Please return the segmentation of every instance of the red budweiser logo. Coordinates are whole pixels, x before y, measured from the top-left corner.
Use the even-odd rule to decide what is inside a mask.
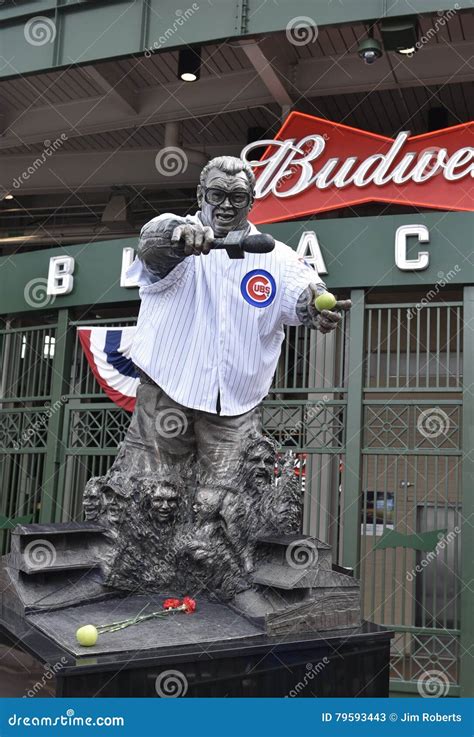
[[[253,142],[243,150],[242,157],[251,163],[257,176],[256,199],[251,218],[254,223],[274,222],[367,202],[385,202],[452,210],[474,210],[474,122],[459,125],[419,136],[409,137],[409,132],[401,132],[393,139],[304,114],[295,112],[290,114],[275,139]],[[263,159],[257,162],[252,160],[252,149],[263,145],[267,146]]]

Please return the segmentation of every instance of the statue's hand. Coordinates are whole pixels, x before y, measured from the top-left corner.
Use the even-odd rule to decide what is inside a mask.
[[[343,300],[337,301],[334,307],[330,310],[325,309],[320,312],[315,305],[315,298],[327,291],[323,284],[310,284],[301,294],[296,307],[296,312],[302,323],[304,325],[312,329],[316,329],[325,334],[334,330],[342,319],[342,312],[350,309],[352,305],[351,300]]]
[[[210,252],[214,238],[214,234],[212,228],[208,226],[204,226],[200,223],[189,223],[178,225],[173,231],[171,238],[172,245],[176,245],[181,242],[184,243],[184,252],[186,256],[206,254]]]
[[[317,329],[323,333],[328,333],[335,329],[342,318],[342,314],[337,310],[346,311],[351,308],[352,304],[351,300],[342,300],[337,302],[332,310],[322,310],[319,314]]]

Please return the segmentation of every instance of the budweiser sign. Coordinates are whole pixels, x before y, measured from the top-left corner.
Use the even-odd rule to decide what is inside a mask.
[[[252,212],[252,221],[256,223],[274,222],[367,202],[385,202],[451,210],[474,210],[474,123],[468,123],[411,138],[408,132],[401,132],[393,139],[300,113],[290,114],[275,139],[260,141],[247,145],[240,155],[251,164],[257,176],[256,199]],[[261,162],[252,160],[252,150],[263,145],[267,147]]]

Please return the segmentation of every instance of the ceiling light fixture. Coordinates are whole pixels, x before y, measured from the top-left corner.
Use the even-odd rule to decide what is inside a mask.
[[[201,58],[201,46],[195,46],[193,47],[187,47],[180,50],[178,58],[178,78],[186,82],[193,82],[199,80],[200,76]]]
[[[412,55],[418,49],[418,19],[414,16],[405,16],[407,17],[384,19],[380,25],[380,30],[382,37],[384,47],[386,51],[394,51],[402,55]]]

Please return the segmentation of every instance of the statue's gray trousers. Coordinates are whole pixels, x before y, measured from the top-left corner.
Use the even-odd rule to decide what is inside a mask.
[[[111,472],[124,470],[129,477],[152,474],[169,465],[174,467],[180,462],[193,458],[196,465],[194,469],[202,485],[218,481],[224,482],[232,474],[231,467],[237,460],[242,444],[249,436],[261,433],[261,406],[237,416],[223,416],[185,407],[174,401],[159,387],[144,376],[138,388],[136,405],[129,428]]]

